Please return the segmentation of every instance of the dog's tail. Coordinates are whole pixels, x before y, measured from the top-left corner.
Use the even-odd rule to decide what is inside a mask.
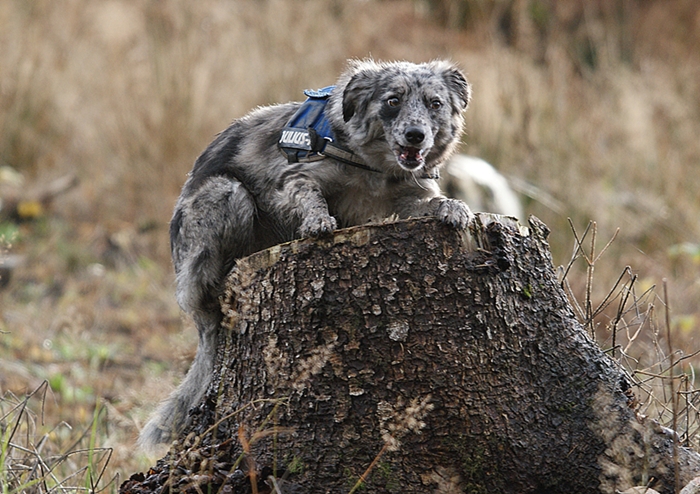
[[[141,431],[138,442],[139,446],[147,451],[151,451],[159,444],[166,444],[172,442],[182,430],[186,423],[189,410],[200,402],[204,395],[211,379],[216,351],[220,318],[204,318],[194,318],[199,334],[199,342],[195,358],[188,372],[179,387],[160,405]]]

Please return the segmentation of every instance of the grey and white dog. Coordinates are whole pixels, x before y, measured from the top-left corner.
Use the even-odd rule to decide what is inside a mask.
[[[444,61],[416,64],[405,62],[380,63],[371,60],[351,61],[329,96],[325,112],[337,146],[354,154],[361,166],[328,157],[306,162],[291,162],[278,148],[281,132],[302,103],[291,103],[259,108],[235,122],[217,136],[196,161],[179,197],[170,226],[172,256],[176,273],[178,304],[193,317],[199,333],[199,346],[193,364],[180,387],[163,403],[141,433],[140,442],[145,447],[170,441],[183,428],[189,409],[201,400],[209,383],[222,316],[219,304],[223,280],[238,258],[295,238],[326,235],[339,228],[395,217],[434,216],[457,229],[465,229],[474,217],[464,202],[442,196],[436,180],[436,169],[453,153],[463,131],[462,113],[470,102],[471,88],[464,75],[453,65]]]

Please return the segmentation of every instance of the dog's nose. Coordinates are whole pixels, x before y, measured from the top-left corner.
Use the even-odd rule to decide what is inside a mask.
[[[425,135],[422,129],[418,127],[410,127],[405,131],[405,136],[408,143],[414,145],[418,145],[422,143],[425,137]]]

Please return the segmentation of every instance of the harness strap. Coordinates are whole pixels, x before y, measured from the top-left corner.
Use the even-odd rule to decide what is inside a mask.
[[[326,157],[332,158],[352,166],[380,174],[382,172],[367,165],[353,152],[336,145],[333,141],[327,141],[326,145],[321,154]]]
[[[335,138],[330,123],[325,114],[326,105],[334,86],[329,86],[318,90],[305,90],[304,93],[308,98],[293,115],[282,130],[278,142],[278,147],[287,157],[289,163],[300,163],[320,161],[327,157],[361,169],[377,173],[383,172],[369,166],[358,156],[354,152],[335,143]],[[436,169],[432,174],[426,173],[419,178],[423,179],[438,179],[439,175]]]
[[[327,142],[322,156],[331,158],[352,166],[376,173],[384,173],[381,171],[373,168],[365,164],[352,152],[337,146],[331,141]],[[440,178],[439,170],[435,169],[430,173],[426,172],[419,177],[421,179],[426,179],[439,180]]]

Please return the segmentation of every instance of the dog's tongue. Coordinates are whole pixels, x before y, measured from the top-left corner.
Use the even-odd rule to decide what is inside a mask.
[[[421,157],[420,149],[411,147],[406,147],[401,154],[400,157],[403,160],[420,161]]]

